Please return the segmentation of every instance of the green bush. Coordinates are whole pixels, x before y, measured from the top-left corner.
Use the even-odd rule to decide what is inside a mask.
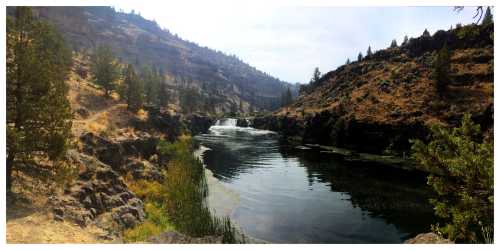
[[[140,181],[130,184],[130,189],[146,202],[146,221],[142,224],[125,232],[123,237],[128,241],[143,241],[166,230],[175,230],[193,237],[199,237],[216,235],[223,236],[223,243],[237,243],[236,231],[228,218],[219,218],[213,215],[204,200],[208,194],[208,188],[206,182],[203,165],[193,154],[195,143],[187,136],[181,136],[177,142],[171,143],[162,140],[157,147],[161,156],[169,159],[164,175],[165,179],[162,183],[146,181]]]
[[[451,129],[435,126],[431,128],[432,138],[428,144],[414,139],[412,149],[413,155],[417,162],[434,174],[429,175],[428,182],[438,194],[438,198],[431,200],[437,216],[443,218],[446,222],[445,226],[433,225],[434,230],[453,240],[460,242],[492,242],[493,235],[493,143],[481,138],[481,131],[479,125],[473,124],[469,115],[465,115],[460,127]]]

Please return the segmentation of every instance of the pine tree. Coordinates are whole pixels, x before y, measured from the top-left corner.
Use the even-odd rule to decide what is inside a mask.
[[[165,75],[161,69],[160,72],[160,77],[159,96],[159,103],[161,107],[167,107],[170,100],[170,96],[169,92],[167,88],[166,80],[165,79]]]
[[[184,88],[180,90],[179,97],[180,105],[185,113],[188,114],[193,113],[199,105],[200,97],[199,99],[199,94],[197,90],[193,88]],[[234,105],[236,109],[238,108]],[[232,106],[231,106],[232,109],[234,107]]]
[[[430,34],[427,29],[425,29],[422,35],[422,37],[430,37]]]
[[[321,72],[320,72],[318,67],[317,67],[314,69],[313,76],[310,81],[310,84],[314,84],[314,83],[318,82],[321,76]]]
[[[350,64],[350,59],[348,57],[345,64],[347,65]]]
[[[371,46],[369,46],[367,50],[367,57],[369,57],[373,55],[371,48]]]
[[[161,79],[156,69],[151,67],[152,66],[146,66],[143,70],[142,78],[145,86],[145,90],[146,102],[148,105],[157,106],[159,105],[159,98],[160,83]]]
[[[390,48],[396,48],[398,46],[397,43],[396,39],[393,39],[390,45]]]
[[[436,83],[436,89],[439,94],[442,95],[446,89],[447,86],[450,82],[449,71],[450,73],[450,52],[448,48],[446,42],[440,50],[439,50],[434,59],[433,66],[433,71],[432,75]]]
[[[409,40],[407,35],[405,35],[402,45],[406,45],[408,43],[408,39]]]
[[[142,84],[133,67],[132,64],[128,64],[128,65],[124,74],[124,80],[123,84],[125,87],[125,93],[127,104],[127,108],[131,111],[136,112],[142,107],[143,103],[143,92],[144,92]]]
[[[488,8],[486,9],[485,14],[483,18],[482,25],[486,25],[494,23],[493,22],[493,16],[492,16],[490,7],[486,7]]]
[[[110,95],[111,91],[115,90],[117,85],[116,81],[120,78],[120,73],[119,65],[110,47],[106,45],[101,45],[95,51],[91,58],[91,66],[92,80],[98,85],[104,88],[106,97]]]
[[[481,127],[473,123],[469,114],[465,114],[460,127],[452,129],[435,125],[430,129],[430,136],[426,142],[414,139],[412,149],[414,159],[430,172],[427,183],[433,187],[437,194],[436,198],[431,200],[436,215],[442,218],[445,226],[434,225],[433,229],[458,242],[481,242],[490,243],[493,238],[493,231],[494,205],[493,201],[494,187],[494,158],[493,141],[486,138],[481,139]]]
[[[363,58],[363,56],[361,52],[359,52],[358,57],[357,58],[359,63]]]
[[[16,162],[29,162],[35,158],[55,161],[59,160],[65,153],[69,143],[72,116],[70,106],[66,96],[68,91],[68,87],[65,82],[68,76],[71,65],[71,53],[65,45],[62,36],[55,31],[51,26],[34,18],[31,9],[27,7],[15,7],[15,18],[7,17],[6,85],[7,93],[6,115],[7,129],[7,192],[10,192],[12,183],[12,174]],[[24,169],[15,169],[21,171],[32,165],[26,163]]]

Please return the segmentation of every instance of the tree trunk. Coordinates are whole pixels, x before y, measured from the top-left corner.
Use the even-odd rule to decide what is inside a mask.
[[[7,158],[6,167],[6,186],[7,194],[9,194],[11,193],[12,181],[12,173],[14,160],[14,156],[13,154],[9,154]]]

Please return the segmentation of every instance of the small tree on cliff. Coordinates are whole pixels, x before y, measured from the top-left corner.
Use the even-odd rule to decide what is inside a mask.
[[[419,140],[414,140],[412,148],[414,159],[432,173],[428,178],[428,184],[432,186],[439,196],[431,201],[434,206],[435,214],[446,221],[445,226],[434,225],[433,229],[453,240],[469,242],[483,242],[490,243],[493,239],[493,142],[486,139],[481,139],[480,125],[474,125],[467,113],[463,118],[461,127],[451,129],[435,126],[431,128],[431,139],[429,143],[425,143]]]
[[[432,75],[435,81],[436,86],[436,90],[440,96],[442,95],[446,89],[448,84],[450,83],[450,78],[449,74],[450,70],[450,52],[448,48],[446,42],[443,47],[439,50],[434,59],[433,64],[433,70]]]
[[[6,92],[7,100],[6,105],[7,147],[7,192],[10,192],[12,183],[12,174],[16,162],[28,163],[35,158],[42,160],[58,160],[65,154],[69,141],[72,115],[69,103],[66,97],[68,89],[66,82],[71,64],[71,52],[66,47],[62,38],[49,24],[38,21],[33,15],[29,7],[15,7],[15,18],[7,17],[6,84]],[[32,164],[23,164],[24,168],[15,169],[19,171],[28,170]]]
[[[490,7],[487,7],[487,8],[484,15],[482,23],[482,25],[487,25],[493,23],[493,16],[492,16]]]
[[[408,43],[408,39],[409,40],[407,35],[406,34],[401,45],[405,45]]]
[[[391,41],[390,48],[396,48],[398,46],[397,43],[396,39],[394,39]]]
[[[361,52],[359,52],[357,59],[359,63],[363,58],[363,56]]]
[[[106,45],[99,46],[91,57],[91,67],[92,79],[95,83],[103,88],[106,96],[110,95],[111,91],[115,90],[117,83],[116,83],[120,76],[120,69],[116,59],[110,47]]]
[[[367,57],[369,57],[373,55],[371,48],[371,46],[369,46],[367,50]]]
[[[127,108],[132,111],[136,112],[142,107],[143,103],[143,99],[144,92],[143,88],[142,83],[138,77],[132,65],[128,64],[127,68],[124,75],[124,80],[123,84],[125,88],[125,98],[127,102]]]
[[[427,29],[425,29],[422,35],[422,37],[430,37],[430,34]]]
[[[347,65],[350,64],[350,59],[348,57],[345,64]]]
[[[310,81],[310,84],[314,84],[314,83],[318,82],[321,76],[321,72],[320,72],[318,67],[317,66],[314,70],[313,75]]]

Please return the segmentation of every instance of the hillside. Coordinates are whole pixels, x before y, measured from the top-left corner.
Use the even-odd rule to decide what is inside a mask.
[[[163,70],[170,78],[169,85],[174,95],[180,87],[188,86],[197,88],[201,94],[211,99],[216,113],[222,113],[237,109],[241,112],[247,112],[260,109],[271,110],[275,109],[279,106],[281,94],[289,87],[296,93],[294,86],[273,77],[245,63],[239,59],[183,39],[165,29],[161,29],[156,22],[145,19],[139,15],[117,12],[109,7],[38,7],[34,8],[41,18],[46,19],[60,31],[72,49],[81,53],[88,54],[99,45],[104,44],[110,45],[119,58],[124,61],[142,66],[149,64]],[[9,8],[8,12],[13,10]]]
[[[274,113],[272,117],[255,118],[255,126],[282,131],[300,142],[307,143],[317,143],[351,148],[363,151],[379,153],[385,150],[409,150],[409,138],[423,138],[427,133],[427,129],[430,124],[457,125],[465,113],[471,113],[474,120],[482,125],[483,130],[491,129],[493,124],[493,24],[485,26],[469,25],[446,31],[438,31],[432,36],[423,36],[411,39],[402,46],[380,50],[358,62],[354,62],[327,73],[316,82],[303,88],[299,97],[294,103]],[[441,49],[446,42],[450,49],[451,57],[451,83],[442,97],[437,93],[432,75],[432,63],[437,50]]]

